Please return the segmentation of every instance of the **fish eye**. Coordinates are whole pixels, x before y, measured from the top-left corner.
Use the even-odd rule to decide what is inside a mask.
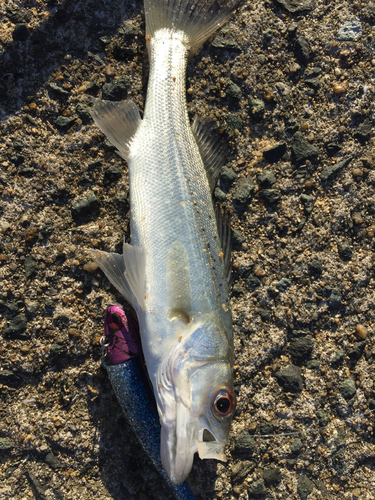
[[[232,416],[235,410],[236,404],[236,400],[234,392],[232,389],[225,388],[218,390],[213,399],[212,408],[215,416],[220,417],[227,417]]]

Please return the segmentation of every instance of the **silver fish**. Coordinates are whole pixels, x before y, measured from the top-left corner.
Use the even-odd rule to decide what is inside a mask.
[[[98,101],[91,112],[95,122],[118,149],[119,154],[127,160],[130,179],[131,245],[124,243],[123,254],[96,252],[92,256],[111,282],[134,307],[138,316],[142,345],[149,376],[152,383],[161,425],[161,461],[172,483],[179,484],[187,477],[191,469],[195,452],[203,459],[212,458],[227,461],[224,452],[235,407],[235,397],[233,389],[233,343],[232,320],[228,295],[228,276],[230,272],[230,230],[222,218],[215,215],[211,194],[223,161],[222,144],[210,135],[212,126],[198,120],[191,126],[188,119],[185,83],[188,58],[224,23],[240,0],[145,0],[146,29],[150,61],[150,71],[145,112],[142,120],[134,103],[130,101],[117,103]]]

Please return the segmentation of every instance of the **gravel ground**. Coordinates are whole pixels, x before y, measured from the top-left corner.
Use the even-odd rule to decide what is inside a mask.
[[[246,0],[222,32],[204,46],[188,65],[188,114],[214,117],[231,147],[214,196],[231,211],[234,234],[234,282],[232,299],[235,335],[238,408],[228,449],[228,464],[196,460],[188,481],[198,500],[228,499],[375,499],[374,442],[374,322],[375,148],[374,119],[375,66],[375,3],[368,0]],[[142,1],[88,0],[1,0],[0,5],[0,324],[2,330],[0,381],[0,498],[9,500],[170,499],[170,495],[129,429],[100,363],[100,345],[105,305],[119,297],[87,255],[88,248],[120,251],[124,235],[129,238],[128,176],[126,167],[89,116],[90,95],[115,100],[130,98],[143,110],[148,72]],[[256,436],[307,431],[357,416],[364,418],[324,430],[282,437],[261,438]]]

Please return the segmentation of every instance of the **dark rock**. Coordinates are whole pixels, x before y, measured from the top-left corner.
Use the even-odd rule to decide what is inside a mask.
[[[90,194],[88,197],[73,204],[72,209],[72,213],[73,217],[81,217],[90,215],[95,214],[99,211],[100,206],[100,202],[94,194]]]
[[[90,108],[80,103],[76,106],[76,111],[79,117],[82,121],[84,123],[88,123],[93,120],[92,119],[90,112]]]
[[[310,45],[307,39],[303,36],[299,36],[296,40],[295,43],[294,51],[297,61],[301,64],[305,66],[307,66],[310,60],[311,56],[311,50]]]
[[[243,244],[246,240],[245,236],[243,234],[236,230],[232,230],[232,240],[234,247],[238,247],[236,248],[242,247],[242,242]]]
[[[128,191],[124,191],[126,192],[121,193],[120,192],[116,198],[119,208],[120,209],[125,209],[129,204],[129,195]]]
[[[47,496],[46,498],[45,492],[46,488],[42,486],[39,480],[36,476],[35,474],[28,470],[26,470],[25,475],[37,500],[46,500]]]
[[[255,276],[249,276],[246,280],[246,282],[250,290],[254,290],[258,288],[261,284],[260,280]]]
[[[316,8],[317,0],[276,0],[276,2],[284,7],[288,12],[295,13],[307,11],[310,11]]]
[[[305,80],[305,84],[309,86],[313,91],[314,93],[318,91],[321,85],[319,78],[311,78]]]
[[[59,96],[66,97],[70,95],[70,92],[63,88],[58,86],[58,85],[51,83],[47,83],[47,88],[57,95]]]
[[[274,433],[274,427],[268,422],[264,420],[261,420],[258,424],[256,428],[256,430],[257,434],[265,436],[266,435],[273,435]]]
[[[334,367],[335,366],[342,364],[344,360],[345,356],[345,352],[341,350],[338,350],[334,355],[334,356],[331,363]]]
[[[102,167],[103,163],[101,160],[95,160],[91,162],[89,162],[87,167],[89,172],[90,171],[97,170]]]
[[[25,270],[26,278],[29,279],[35,276],[35,275],[37,271],[37,265],[36,261],[33,260],[31,256],[26,257],[24,264],[25,268]]]
[[[0,437],[0,456],[9,453],[14,447],[14,443],[9,439],[4,437]]]
[[[239,115],[233,114],[228,114],[227,116],[226,114],[225,120],[227,127],[232,130],[241,130],[243,126],[242,120],[241,119]]]
[[[70,317],[68,315],[62,314],[54,319],[53,324],[56,327],[62,330],[66,328],[70,321]]]
[[[361,144],[365,144],[366,142],[370,140],[373,129],[373,125],[369,119],[366,119],[364,122],[359,125],[354,135],[354,136]]]
[[[234,484],[242,484],[247,477],[247,476],[251,474],[255,468],[255,464],[250,461],[246,460],[233,464],[232,467],[231,472],[232,480]]]
[[[60,469],[62,465],[60,460],[52,453],[54,452],[50,452],[46,455],[45,460],[45,462],[54,470]]]
[[[244,293],[245,290],[244,289],[239,283],[235,283],[232,288],[231,293],[234,296],[238,296]]]
[[[122,100],[126,98],[129,85],[128,79],[123,76],[117,80],[111,83],[103,85],[102,90],[102,99],[107,100],[114,101],[118,101]]]
[[[307,336],[310,336],[310,331],[308,330],[300,330],[294,329],[296,330],[292,330],[290,335],[291,335],[292,338],[303,338]]]
[[[300,360],[310,357],[313,349],[313,342],[311,337],[307,336],[303,338],[292,339],[288,347],[288,351],[291,355],[291,356],[296,358]]]
[[[256,443],[254,439],[250,435],[246,434],[241,434],[236,436],[235,442],[235,446],[232,452],[234,456],[241,459],[241,458],[245,459],[249,458],[254,454],[256,447]]]
[[[255,121],[260,121],[262,118],[264,114],[265,110],[265,104],[263,100],[253,98],[252,96],[249,96],[249,109],[250,115],[253,119]]]
[[[64,131],[70,128],[74,123],[77,118],[77,115],[71,116],[73,117],[68,117],[60,115],[55,121],[54,123],[56,127],[57,128]]]
[[[237,177],[237,175],[232,169],[225,166],[221,169],[220,177],[220,181],[222,181],[226,184],[229,184],[233,182]]]
[[[252,184],[246,179],[241,179],[237,184],[233,197],[234,201],[239,203],[242,204],[248,204],[251,202],[255,188],[253,184]]]
[[[328,413],[327,413],[322,410],[318,410],[316,413],[316,417],[318,418],[320,426],[321,426],[325,427],[329,422],[330,421],[330,417]]]
[[[306,366],[308,369],[315,370],[319,370],[320,368],[320,361],[316,359],[315,359],[307,362]]]
[[[359,360],[363,353],[366,345],[366,341],[360,341],[355,344],[353,349],[347,353],[352,362],[356,362]]]
[[[312,212],[314,207],[315,201],[315,197],[311,195],[303,194],[301,194],[300,199],[303,205],[305,214],[308,215]]]
[[[7,18],[14,24],[28,23],[31,19],[31,15],[30,11],[24,8],[22,8],[14,6],[7,6],[5,9],[5,13]]]
[[[371,399],[370,401],[369,399],[369,409],[371,410],[375,410],[375,399]]]
[[[340,308],[342,304],[341,299],[341,295],[339,290],[337,289],[332,289],[328,302],[329,306],[332,310],[336,310]]]
[[[13,318],[10,322],[7,327],[4,328],[3,333],[4,336],[7,337],[17,338],[23,340],[29,337],[23,333],[27,331],[27,318],[23,315],[18,315]]]
[[[258,176],[258,181],[261,187],[264,188],[269,188],[276,182],[276,178],[273,171],[269,169],[264,169]]]
[[[281,142],[272,147],[266,149],[262,151],[265,161],[272,163],[276,162],[282,158],[286,152],[287,150],[287,145],[285,142]]]
[[[283,293],[284,292],[289,288],[292,286],[292,282],[287,278],[282,278],[277,284],[276,282],[276,287],[279,291]]]
[[[265,469],[263,472],[263,478],[264,482],[267,487],[272,486],[274,486],[280,483],[282,479],[282,473],[280,469],[276,467],[269,469]]]
[[[257,480],[250,484],[247,489],[248,491],[249,497],[252,498],[252,496],[256,497],[260,497],[265,495],[267,494],[267,490],[265,487],[263,482],[259,480]]]
[[[13,40],[18,41],[26,41],[29,36],[29,31],[26,25],[24,24],[17,24],[12,34],[12,36]]]
[[[301,391],[303,387],[303,381],[301,375],[301,368],[294,365],[289,365],[288,367],[282,370],[278,371],[275,375],[279,383],[283,388],[285,392],[297,393]]]
[[[306,499],[310,493],[314,490],[315,486],[313,482],[306,476],[304,475],[300,475],[298,479],[297,488],[297,493],[300,495],[301,499]]]
[[[67,347],[64,345],[62,345],[55,343],[50,345],[50,354],[53,356],[59,357],[64,356],[67,352]]]
[[[296,133],[298,131],[299,127],[299,126],[294,117],[289,113],[285,113],[284,118],[285,128],[286,132],[287,132],[292,135]]]
[[[99,79],[97,75],[96,74],[88,84],[85,89],[85,93],[92,94],[90,95],[94,95],[98,93],[101,87],[99,81]]]
[[[221,202],[226,200],[226,194],[218,187],[216,187],[214,192],[214,196],[217,200]]]
[[[322,172],[320,177],[322,181],[325,181],[329,179],[332,175],[341,170],[345,167],[351,162],[352,158],[353,157],[349,157],[333,165],[330,165],[324,168]]]
[[[107,182],[115,182],[117,181],[121,178],[122,174],[122,167],[119,165],[111,165],[104,173],[104,181]]]
[[[267,323],[272,321],[271,312],[266,309],[261,309],[263,308],[259,309],[259,314],[263,322]]]
[[[297,438],[293,441],[293,442],[290,447],[291,452],[294,454],[296,454],[300,452],[302,448],[303,445],[301,440]]]
[[[0,371],[0,383],[9,387],[18,387],[21,383],[22,381],[20,377],[15,373],[9,370],[4,370]]]
[[[211,45],[212,45],[212,47],[230,50],[241,51],[240,47],[236,41],[232,33],[229,29],[223,28],[217,34]]]
[[[350,378],[349,378],[339,384],[339,390],[341,394],[344,399],[349,400],[353,398],[355,396],[356,392],[356,388],[354,380]]]
[[[314,258],[309,264],[309,269],[311,274],[314,275],[318,276],[322,274],[323,270],[323,266],[321,262],[317,259]]]
[[[293,138],[292,150],[292,154],[293,160],[295,164],[299,164],[309,159],[315,159],[318,155],[319,152],[317,148],[309,143],[304,137],[302,133],[296,132]]]
[[[280,200],[281,196],[281,194],[279,190],[275,189],[263,189],[259,191],[259,195],[263,202],[268,205],[275,204]]]
[[[242,92],[239,86],[230,80],[229,79],[226,83],[225,91],[227,96],[230,98],[234,99],[239,100],[242,98]]]

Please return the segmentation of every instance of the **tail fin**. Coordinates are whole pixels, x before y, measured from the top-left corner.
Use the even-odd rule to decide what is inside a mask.
[[[209,36],[222,26],[242,0],[144,0],[147,35],[151,36],[158,30],[164,28],[174,28],[185,32],[190,39],[191,47],[191,52],[193,52],[201,46]]]

